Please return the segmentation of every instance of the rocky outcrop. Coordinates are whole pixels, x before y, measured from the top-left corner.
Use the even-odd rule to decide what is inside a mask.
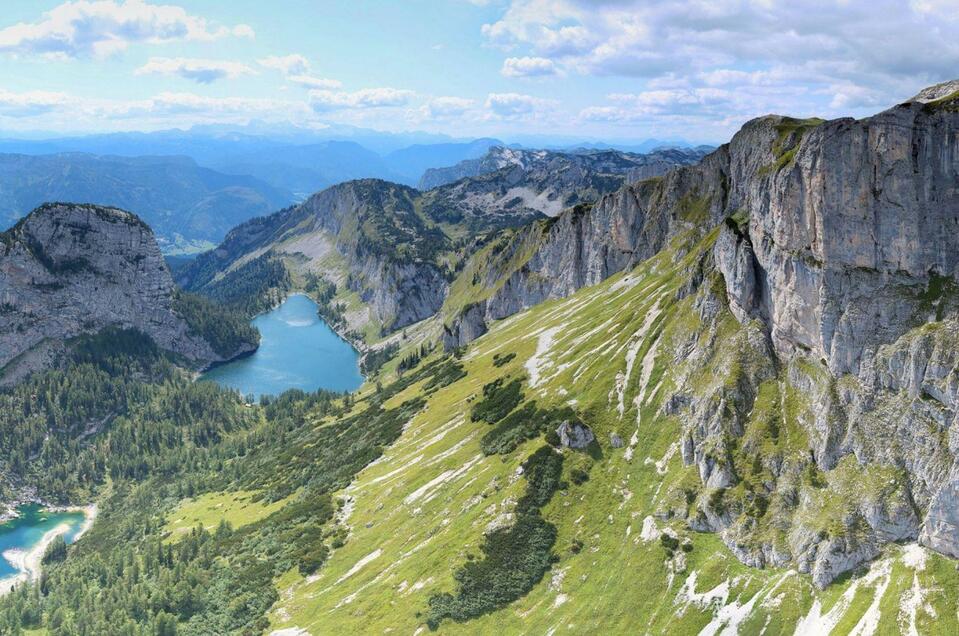
[[[948,108],[910,102],[863,120],[843,119],[824,123],[767,118],[750,123],[730,144],[730,189],[726,212],[742,211],[748,218],[747,239],[739,244],[752,252],[752,258],[743,257],[728,278],[742,280],[759,279],[763,286],[761,294],[752,294],[749,310],[768,319],[773,343],[782,354],[802,349],[826,360],[834,374],[857,373],[863,360],[873,355],[880,344],[893,341],[916,323],[919,301],[938,277],[955,278],[959,261],[959,238],[951,229],[959,222],[959,164],[954,139],[959,115]],[[733,285],[732,296],[749,295],[748,288]],[[755,266],[752,276],[745,272],[750,260]],[[771,147],[771,157],[757,150]]]
[[[481,249],[473,257],[459,278],[482,281],[477,287],[487,291],[481,295],[470,295],[471,304],[465,307],[455,305],[457,282],[453,286],[452,301],[444,306],[445,321],[444,344],[448,347],[460,346],[485,332],[488,322],[506,317],[549,299],[565,297],[585,286],[595,284],[656,254],[676,232],[706,225],[710,219],[723,216],[728,156],[724,147],[707,157],[697,169],[679,169],[659,178],[628,185],[590,205],[575,206],[555,219],[529,226],[515,233],[493,253]]]
[[[562,446],[576,450],[581,450],[586,448],[595,440],[595,436],[589,428],[580,422],[575,422],[563,421],[556,430],[558,437]]]
[[[174,284],[150,228],[134,215],[118,209],[87,205],[47,204],[37,209],[10,230],[0,235],[0,367],[19,374],[53,364],[59,343],[82,334],[94,333],[108,326],[136,329],[148,335],[162,348],[180,355],[198,367],[223,359],[208,342],[192,331],[186,321],[174,309]]]
[[[723,279],[729,308],[742,324],[761,324],[774,350],[769,356],[787,368],[780,381],[808,399],[802,426],[809,442],[809,462],[825,475],[831,498],[843,502],[838,510],[824,510],[801,497],[791,517],[791,531],[785,546],[761,542],[746,550],[756,531],[709,510],[702,525],[718,530],[746,563],[782,565],[784,555],[821,586],[878,554],[884,543],[909,539],[950,555],[959,555],[959,522],[955,502],[958,446],[955,441],[957,350],[957,238],[953,229],[959,221],[959,153],[954,142],[959,125],[956,84],[949,83],[925,90],[916,99],[864,120],[844,119],[828,122],[767,117],[751,122],[729,143],[728,195],[721,229],[713,248],[713,260]],[[738,434],[730,422],[688,442],[683,456],[690,464]],[[773,466],[777,492],[796,488],[796,478],[783,466]],[[721,484],[704,479],[705,487],[728,488],[741,481],[734,473]],[[691,422],[709,421],[690,409]],[[827,517],[833,522],[827,531],[822,524]]]
[[[372,316],[387,331],[395,330],[435,314],[441,305],[448,285],[445,274],[439,263],[439,255],[450,248],[450,239],[416,213],[418,192],[412,188],[377,180],[363,180],[344,183],[317,193],[299,205],[241,225],[231,231],[221,245],[200,257],[179,275],[179,281],[185,288],[200,292],[221,273],[229,271],[267,252],[286,257],[288,265],[302,273],[315,272],[356,294],[370,307]]]

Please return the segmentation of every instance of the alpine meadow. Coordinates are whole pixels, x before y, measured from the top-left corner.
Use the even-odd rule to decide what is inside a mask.
[[[952,635],[959,628],[959,0],[714,0],[355,0],[209,3],[198,0],[11,0],[0,17],[0,636],[653,635]]]

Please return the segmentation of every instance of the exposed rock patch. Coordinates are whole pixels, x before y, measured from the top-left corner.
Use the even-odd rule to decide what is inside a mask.
[[[0,369],[15,360],[15,376],[48,366],[56,359],[59,343],[82,334],[95,333],[108,326],[136,329],[148,335],[162,348],[180,355],[199,366],[224,359],[201,337],[193,333],[184,319],[174,309],[174,284],[150,229],[134,215],[118,209],[87,205],[49,204],[37,209],[10,230],[0,235]]]
[[[579,450],[585,449],[595,440],[595,436],[591,430],[585,425],[579,422],[575,422],[563,421],[556,430],[558,436],[562,445],[569,448]]]

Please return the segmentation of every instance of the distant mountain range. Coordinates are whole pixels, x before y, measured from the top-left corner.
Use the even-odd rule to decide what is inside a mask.
[[[508,143],[495,138],[461,139],[421,132],[391,133],[341,125],[318,129],[273,126],[255,122],[245,127],[210,125],[150,132],[122,132],[81,136],[26,139],[0,139],[0,152],[34,155],[79,152],[99,155],[136,156],[189,156],[200,165],[233,174],[249,174],[280,188],[299,193],[302,197],[344,180],[363,178],[379,178],[415,186],[427,169],[454,165],[460,161],[479,158],[492,146],[543,148],[563,152],[586,150],[614,150],[637,153],[648,153],[661,148],[692,146],[681,140],[670,141],[655,139],[614,144],[559,137],[530,136],[512,139]]]
[[[480,158],[467,159],[449,167],[427,169],[418,183],[421,190],[428,190],[466,178],[496,173],[505,170],[514,172],[525,181],[536,179],[541,181],[562,182],[581,181],[586,174],[611,178],[620,184],[626,180],[633,181],[661,175],[672,168],[697,162],[714,148],[706,146],[689,149],[664,149],[645,154],[628,153],[609,149],[598,150],[579,149],[569,152],[518,149],[495,146]],[[545,207],[557,208],[554,213],[567,206],[575,204],[577,200],[556,200],[554,206],[540,206],[543,213],[551,214]],[[584,183],[577,183],[573,189],[582,190]],[[602,190],[610,191],[615,188],[603,187]],[[596,198],[587,195],[581,199]],[[569,190],[568,185],[559,188]]]
[[[294,197],[289,191],[279,189],[253,177],[230,175],[199,166],[189,157],[134,157],[102,156],[80,153],[63,153],[51,155],[32,156],[20,154],[0,154],[0,225],[9,227],[32,209],[47,201],[65,201],[113,206],[137,212],[157,233],[167,251],[177,246],[204,245],[221,240],[230,228],[252,217],[266,214],[291,203]]]
[[[315,192],[346,181],[369,177],[426,189],[502,169],[508,162],[504,153],[533,158],[532,151],[506,145],[500,139],[488,138],[460,141],[423,133],[393,134],[341,126],[328,130],[276,130],[259,126],[239,130],[207,125],[186,131],[130,132],[45,139],[0,139],[0,171],[0,228],[7,227],[44,201],[67,201],[120,207],[138,213],[154,230],[165,254],[198,250],[221,241],[231,227],[303,200]],[[630,178],[626,168],[646,166],[648,177],[702,155],[701,149],[681,150],[664,159],[660,150],[650,156],[622,153],[597,143],[602,149],[578,148],[572,151],[540,151],[541,172],[553,168],[546,164],[557,157],[577,156],[576,164],[602,161],[602,157],[621,156],[628,163],[609,187],[594,188],[593,195],[584,191],[582,182],[560,188],[568,195],[575,190],[583,197],[559,200],[547,193],[542,201],[521,204],[532,213],[553,213],[583,198],[591,199]],[[516,195],[505,198],[485,192],[484,215],[492,205],[519,205]],[[503,189],[502,179],[494,178],[481,188]],[[590,174],[610,172],[590,167]],[[535,168],[525,178],[535,178]]]

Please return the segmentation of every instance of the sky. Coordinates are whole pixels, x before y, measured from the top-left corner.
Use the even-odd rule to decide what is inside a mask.
[[[829,117],[869,115],[906,99],[926,85],[959,77],[959,0],[838,0],[833,2],[757,0],[427,0],[270,1],[4,0],[0,20],[0,137],[44,131],[60,134],[177,128],[214,123],[244,125],[251,120],[318,128],[335,123],[399,132],[416,130],[466,137],[544,134],[621,142],[648,138],[724,142],[747,120],[768,113]]]

